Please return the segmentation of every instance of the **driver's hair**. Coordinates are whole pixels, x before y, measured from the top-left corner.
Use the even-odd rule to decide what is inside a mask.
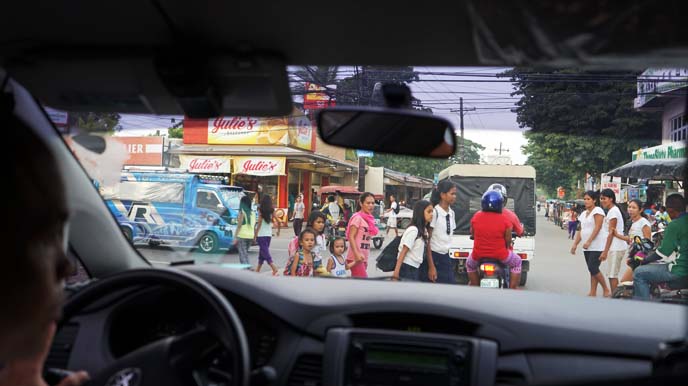
[[[680,193],[675,193],[668,196],[666,200],[666,207],[674,210],[680,213],[686,211],[686,203],[684,198]]]
[[[63,252],[57,257],[51,254],[49,246],[62,242],[64,226],[69,214],[66,198],[65,188],[57,162],[51,150],[35,132],[10,112],[0,110],[0,122],[10,137],[7,142],[12,143],[14,153],[21,156],[21,161],[13,163],[7,185],[11,187],[11,205],[7,205],[4,220],[9,225],[1,234],[2,245],[13,246],[12,251],[4,253],[0,259],[0,303],[2,307],[0,314],[0,345],[5,345],[3,340],[50,311],[41,308],[57,306],[47,303],[48,299],[44,299],[46,289],[68,276],[72,271],[72,266]],[[32,347],[14,347],[16,356]],[[34,344],[26,342],[27,346]]]

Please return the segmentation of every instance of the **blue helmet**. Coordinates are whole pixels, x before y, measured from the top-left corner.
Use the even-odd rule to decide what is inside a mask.
[[[491,190],[484,193],[481,200],[481,207],[483,211],[488,212],[494,212],[501,213],[503,205],[504,199],[503,195],[499,191]]]

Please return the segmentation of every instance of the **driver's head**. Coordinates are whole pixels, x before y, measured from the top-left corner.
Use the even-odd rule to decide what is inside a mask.
[[[684,198],[681,194],[675,193],[668,196],[666,202],[667,213],[671,219],[677,218],[681,213],[686,211],[686,203]]]
[[[21,156],[21,162],[14,163],[7,183],[13,193],[12,204],[7,206],[4,220],[9,226],[1,233],[3,245],[14,245],[12,253],[4,253],[0,259],[0,303],[2,307],[0,314],[0,363],[36,355],[50,330],[50,324],[58,318],[62,307],[63,280],[71,271],[71,265],[65,254],[64,232],[68,214],[64,185],[55,159],[50,149],[33,131],[11,114],[0,114],[0,121],[8,134],[15,152]]]
[[[333,203],[335,200],[335,196],[333,195],[329,195],[327,199],[329,203]]]

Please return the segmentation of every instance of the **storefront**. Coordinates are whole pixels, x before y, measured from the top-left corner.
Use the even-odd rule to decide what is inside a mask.
[[[289,117],[268,119],[248,117],[223,117],[207,120],[185,119],[183,144],[170,150],[171,156],[170,166],[183,168],[191,172],[216,173],[226,175],[232,183],[251,191],[259,191],[272,197],[277,208],[292,209],[297,194],[303,194],[306,209],[311,207],[313,190],[331,184],[332,180],[355,181],[357,170],[354,163],[322,154],[315,153],[315,135],[310,119],[301,112],[296,111]]]

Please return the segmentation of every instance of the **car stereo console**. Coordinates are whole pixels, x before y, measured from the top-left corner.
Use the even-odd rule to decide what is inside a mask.
[[[494,385],[497,359],[497,346],[495,342],[475,338],[440,334],[368,329],[335,328],[328,331],[323,366],[323,384],[345,386],[379,386],[396,385],[465,386]]]

